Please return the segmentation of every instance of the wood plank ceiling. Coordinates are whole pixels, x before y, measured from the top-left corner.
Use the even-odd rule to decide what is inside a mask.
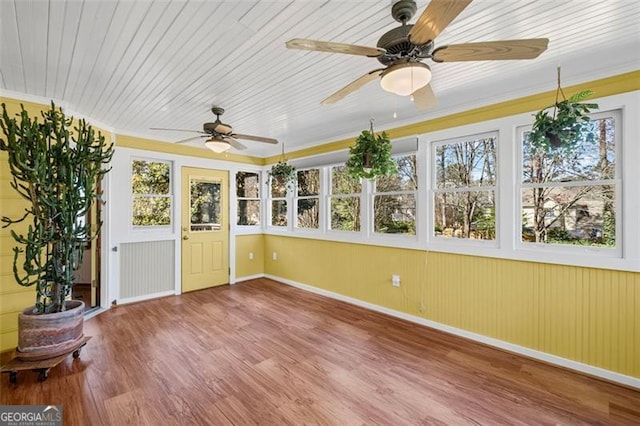
[[[536,60],[439,64],[427,60],[433,71],[432,86],[439,100],[438,106],[428,111],[417,111],[408,98],[388,94],[374,82],[332,106],[319,105],[322,99],[368,71],[379,67],[378,61],[367,57],[287,50],[284,42],[299,37],[374,46],[383,33],[399,25],[390,17],[391,0],[365,1],[304,1],[264,0],[258,1],[0,0],[0,87],[5,95],[54,100],[71,111],[105,124],[117,132],[138,135],[171,142],[188,137],[189,133],[149,131],[150,126],[200,130],[204,122],[214,120],[209,107],[217,104],[227,109],[222,121],[233,125],[236,132],[278,138],[291,150],[358,134],[373,116],[379,130],[555,88],[557,65],[562,66],[564,86],[640,68],[640,2],[629,0],[476,0],[436,39],[436,46],[466,42],[545,37],[550,38],[549,49]],[[261,156],[279,153],[280,147],[247,142],[249,154]],[[419,0],[418,14],[426,7],[427,0]]]

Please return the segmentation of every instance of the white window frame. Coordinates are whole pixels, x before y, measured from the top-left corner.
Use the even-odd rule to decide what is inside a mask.
[[[235,208],[234,215],[235,219],[233,221],[234,227],[244,230],[252,229],[256,230],[260,230],[262,227],[264,216],[263,212],[262,191],[262,173],[258,170],[252,170],[238,169],[233,174],[233,182],[232,193],[235,199]],[[238,219],[239,203],[244,200],[247,201],[258,201],[259,205],[259,224],[255,225],[244,225],[238,224]],[[239,197],[237,194],[237,177],[239,173],[248,173],[257,175],[258,182],[257,186],[258,190],[258,197]]]
[[[428,185],[428,213],[429,217],[427,230],[428,236],[428,240],[443,244],[462,246],[473,246],[498,248],[500,239],[500,181],[501,177],[500,168],[500,150],[501,140],[499,129],[475,133],[470,133],[462,136],[434,141],[430,145],[429,161],[428,166],[430,170],[429,175],[430,177]],[[435,198],[438,193],[469,192],[475,191],[493,191],[495,202],[495,233],[496,235],[494,240],[482,240],[465,238],[435,236]],[[436,163],[437,159],[436,152],[437,148],[441,146],[468,142],[472,140],[485,139],[495,137],[496,141],[495,166],[496,184],[492,185],[473,187],[462,187],[447,189],[437,189],[437,168]]]
[[[174,166],[173,161],[162,159],[132,156],[129,162],[130,177],[129,184],[129,225],[133,231],[140,232],[156,232],[159,230],[169,230],[173,229],[174,223],[175,199],[174,183],[175,185]],[[169,194],[133,194],[133,172],[132,167],[134,161],[142,161],[152,163],[163,163],[169,165]],[[170,201],[170,209],[169,214],[170,222],[166,225],[133,225],[133,211],[134,199],[138,197],[157,197],[168,198]]]
[[[299,189],[299,179],[296,179],[294,191],[290,191],[293,193],[293,199],[291,205],[293,208],[289,215],[289,219],[293,226],[294,231],[309,233],[318,232],[322,232],[324,228],[322,214],[323,206],[322,204],[323,194],[326,190],[323,177],[325,167],[321,166],[311,166],[296,170],[296,178],[298,173],[313,170],[318,170],[319,191],[317,195],[300,196],[298,193]],[[309,199],[317,199],[318,205],[318,228],[301,227],[299,226],[298,215],[298,204],[300,200],[306,200]]]
[[[378,239],[391,239],[409,241],[418,241],[420,233],[419,221],[420,213],[419,207],[420,207],[419,199],[420,187],[419,159],[420,157],[417,151],[410,151],[392,155],[392,159],[409,156],[416,156],[416,172],[418,189],[413,190],[378,192],[376,187],[377,180],[372,179],[367,186],[368,199],[369,201],[367,210],[368,212],[368,235],[373,238]],[[407,234],[383,233],[375,231],[375,196],[396,196],[399,195],[413,195],[415,206],[415,235]]]
[[[345,167],[345,163],[339,163],[326,166],[328,178],[328,185],[326,185],[325,197],[326,201],[327,228],[327,232],[345,235],[346,236],[352,235],[354,236],[363,234],[365,230],[365,226],[363,220],[367,220],[363,215],[364,199],[363,195],[365,188],[365,183],[362,178],[359,181],[361,188],[360,193],[344,194],[333,194],[333,169],[336,167]],[[360,202],[359,214],[360,220],[360,230],[352,230],[332,229],[331,216],[332,198],[358,198]]]
[[[272,185],[273,177],[272,177],[265,173],[267,177],[266,176],[265,182],[267,187],[266,190],[266,198],[267,202],[266,215],[264,228],[279,232],[291,230],[291,194],[292,190],[288,188],[287,189],[284,197],[273,197],[272,190]],[[274,225],[272,221],[273,215],[273,201],[285,201],[287,210],[286,209],[287,225]]]
[[[514,213],[522,215],[522,190],[539,187],[552,188],[610,185],[615,188],[615,199],[614,203],[615,215],[615,237],[616,245],[612,248],[563,244],[522,242],[522,226],[516,227],[515,238],[515,249],[523,251],[538,251],[562,254],[571,254],[583,256],[594,256],[612,258],[621,258],[623,253],[622,248],[624,243],[623,226],[623,205],[622,201],[623,175],[622,161],[623,139],[623,112],[619,109],[612,109],[588,114],[592,120],[612,117],[615,123],[614,139],[615,153],[615,179],[599,180],[588,180],[564,182],[550,182],[541,184],[523,183],[523,137],[524,133],[531,130],[531,125],[519,126],[516,131],[517,151],[516,182],[515,189],[516,209]]]

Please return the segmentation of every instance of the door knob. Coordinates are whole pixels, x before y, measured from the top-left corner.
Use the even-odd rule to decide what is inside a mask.
[[[184,235],[183,238],[183,240],[188,240],[189,238],[189,236],[188,235]]]

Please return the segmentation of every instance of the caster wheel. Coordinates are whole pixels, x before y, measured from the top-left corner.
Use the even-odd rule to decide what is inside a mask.
[[[38,377],[38,381],[42,382],[46,380],[48,377],[48,372],[45,370],[40,370]]]
[[[80,349],[79,349],[75,351],[74,351],[72,355],[74,359],[75,359],[79,358],[80,354]]]
[[[15,371],[11,371],[9,374],[9,381],[11,384],[15,384],[17,381],[17,373]]]

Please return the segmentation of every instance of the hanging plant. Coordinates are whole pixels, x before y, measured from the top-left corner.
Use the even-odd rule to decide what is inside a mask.
[[[536,114],[531,132],[529,136],[530,142],[533,147],[546,151],[561,149],[572,150],[579,142],[585,126],[590,120],[588,115],[593,109],[597,109],[598,105],[594,103],[580,103],[594,93],[588,89],[577,93],[567,99],[560,85],[560,70],[558,66],[558,85],[556,93],[556,100],[554,104],[541,110]],[[560,102],[560,94],[563,98]]]
[[[355,145],[349,148],[349,158],[346,164],[347,171],[352,177],[371,179],[381,176],[390,176],[397,172],[397,167],[396,163],[391,156],[391,144],[390,140],[385,132],[375,135],[373,128],[373,118],[370,121],[370,130],[363,130],[356,140]]]
[[[291,189],[294,185],[297,177],[296,170],[293,166],[288,163],[285,157],[284,148],[284,143],[282,146],[282,155],[280,160],[275,164],[272,167],[268,172],[268,175],[280,183]]]

